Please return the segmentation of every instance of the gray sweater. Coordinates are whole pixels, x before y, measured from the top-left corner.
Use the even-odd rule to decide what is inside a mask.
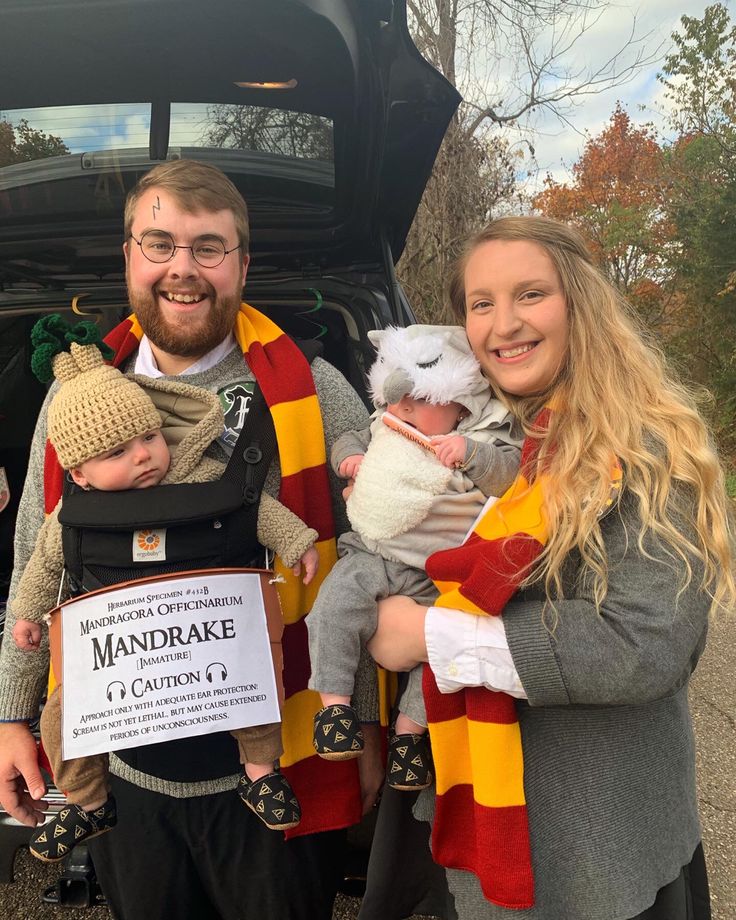
[[[691,858],[701,836],[696,799],[694,742],[687,698],[687,683],[705,645],[710,600],[698,587],[703,570],[694,559],[692,584],[678,597],[683,564],[669,557],[650,535],[643,544],[650,560],[637,547],[638,519],[633,500],[625,493],[620,508],[612,510],[601,523],[610,565],[608,593],[599,614],[595,609],[589,584],[579,582],[579,561],[571,558],[565,576],[565,599],[557,602],[558,621],[552,631],[543,620],[544,603],[540,589],[522,591],[504,609],[503,620],[513,660],[529,700],[516,703],[521,729],[537,907],[528,911],[507,911],[483,900],[468,873],[451,872],[461,920],[628,920],[652,905],[657,890],[674,879]]]
[[[45,638],[39,651],[31,655],[17,649],[11,635],[15,619],[10,611],[6,620],[5,635],[0,652],[0,721],[31,719],[37,716],[41,697],[46,688],[48,672],[48,648]],[[15,544],[15,565],[11,582],[8,608],[12,609],[20,577],[33,551],[38,533],[44,521],[43,480],[44,453],[47,434],[47,407],[53,388],[41,410],[32,444],[27,477],[17,516]],[[328,455],[335,440],[346,430],[362,427],[367,422],[368,414],[361,400],[342,375],[324,360],[317,358],[311,366],[321,410]],[[235,348],[216,366],[206,371],[186,376],[186,382],[218,393],[238,382],[252,381],[253,377],[239,349]],[[178,797],[205,794],[236,786],[237,776],[225,778],[217,783],[183,784],[167,783],[140,775],[132,775],[133,771],[112,755],[109,768],[132,782]],[[341,495],[344,484],[332,472],[330,481],[337,534],[349,529]],[[280,468],[277,457],[270,468],[265,487],[269,494],[277,496],[280,484]],[[229,451],[218,441],[208,452],[214,459],[225,461]],[[375,700],[366,699],[363,706],[366,718],[375,710]]]

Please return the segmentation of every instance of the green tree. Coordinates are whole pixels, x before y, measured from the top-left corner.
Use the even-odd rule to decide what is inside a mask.
[[[671,261],[677,271],[677,285],[683,301],[681,331],[672,337],[671,348],[695,379],[706,386],[713,394],[712,418],[720,441],[732,464],[736,465],[736,256],[734,241],[736,235],[736,31],[723,4],[709,6],[701,19],[681,17],[681,31],[673,35],[675,50],[667,57],[660,78],[673,105],[672,123],[680,135],[669,151],[670,187],[667,210],[680,244],[672,250]]]
[[[672,34],[675,50],[666,57],[662,72],[657,77],[666,89],[665,95],[671,105],[671,122],[681,136],[698,135],[709,137],[716,141],[724,156],[722,167],[734,175],[736,164],[736,122],[736,27],[731,24],[728,9],[719,3],[706,8],[703,19],[681,16],[682,31]]]
[[[17,163],[53,157],[69,153],[69,149],[61,138],[32,128],[26,119],[21,119],[15,128],[8,120],[0,120],[0,168]]]

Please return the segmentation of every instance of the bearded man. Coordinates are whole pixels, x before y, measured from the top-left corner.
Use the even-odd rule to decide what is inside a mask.
[[[282,461],[289,456],[283,479],[279,462],[273,462],[264,487],[288,506],[296,489],[307,504],[318,494],[323,505],[310,510],[319,520],[322,578],[334,559],[334,537],[347,528],[337,479],[330,479],[323,455],[343,432],[367,424],[367,413],[358,396],[334,367],[317,357],[310,366],[294,343],[264,315],[240,301],[249,263],[246,203],[228,177],[212,166],[181,160],[155,166],[131,192],[126,203],[124,255],[131,315],[107,337],[121,368],[151,377],[186,376],[186,382],[218,393],[226,414],[225,431],[209,450],[216,459],[226,460],[243,425],[254,388],[258,385],[271,411]],[[238,760],[224,756],[213,734],[110,753],[110,770],[120,818],[115,830],[90,843],[100,883],[114,915],[121,920],[160,920],[164,918],[275,920],[329,920],[344,847],[343,829],[371,805],[380,782],[375,758],[363,757],[362,800],[356,779],[338,808],[320,799],[320,785],[303,781],[298,792],[308,833],[286,841],[279,834],[268,831],[248,809],[233,805]],[[0,799],[9,814],[30,827],[43,821],[44,782],[38,768],[36,746],[27,724],[36,714],[47,676],[48,655],[19,653],[12,641],[5,641],[0,660]],[[17,524],[11,602],[42,522],[44,506],[53,507],[61,489],[60,471],[46,442],[46,401],[39,417]],[[285,683],[296,694],[306,687],[307,662],[290,672],[288,655]],[[320,455],[304,456],[303,442],[316,434]],[[292,647],[305,637],[301,609],[293,630]],[[298,773],[301,755],[294,754],[292,767]],[[7,616],[6,631],[13,628],[13,616]],[[311,718],[302,727],[311,734]]]

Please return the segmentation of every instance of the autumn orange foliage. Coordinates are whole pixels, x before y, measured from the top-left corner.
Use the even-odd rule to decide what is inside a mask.
[[[598,136],[589,139],[579,160],[572,168],[573,180],[570,184],[556,182],[551,176],[546,177],[544,190],[533,199],[533,207],[546,215],[579,226],[591,242],[591,246],[611,279],[626,295],[635,296],[638,291],[652,299],[652,285],[659,286],[664,282],[665,266],[664,251],[673,238],[674,229],[664,214],[668,183],[663,152],[650,125],[636,126],[619,102],[608,124]]]

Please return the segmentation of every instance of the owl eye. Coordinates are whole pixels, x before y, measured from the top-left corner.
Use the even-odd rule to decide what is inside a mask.
[[[437,365],[440,360],[441,355],[436,357],[436,358],[428,362],[424,363],[417,363],[417,367],[423,369],[427,369]]]

